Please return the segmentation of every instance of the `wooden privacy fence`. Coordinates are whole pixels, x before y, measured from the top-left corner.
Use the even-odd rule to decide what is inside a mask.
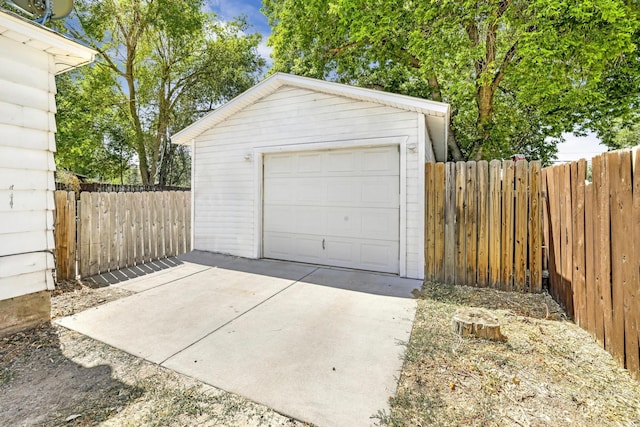
[[[488,287],[503,290],[515,290],[527,292],[540,292],[542,288],[542,230],[541,195],[541,162],[511,161],[494,161],[489,162],[426,163],[425,168],[426,189],[425,232],[425,277],[429,280],[454,284]]]
[[[640,163],[640,150],[605,153],[592,159],[592,182],[587,184],[587,165],[585,160],[543,169],[543,186],[548,194],[545,209],[545,239],[549,247],[550,294],[562,305],[581,327],[589,332],[623,366],[636,378],[640,377],[640,176],[637,169]]]
[[[188,252],[191,246],[191,215],[190,192],[178,191],[165,192],[115,193],[98,193],[82,192],[77,207],[77,228],[76,224],[76,201],[73,192],[56,191],[56,217],[55,221],[56,249],[56,268],[57,280],[67,280],[75,278],[77,264],[77,272],[82,278]]]

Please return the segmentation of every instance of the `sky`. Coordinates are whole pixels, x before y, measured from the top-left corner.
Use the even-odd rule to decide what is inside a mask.
[[[251,30],[261,33],[264,39],[259,47],[259,52],[267,61],[268,65],[272,64],[269,56],[271,52],[270,48],[266,46],[267,39],[271,31],[266,18],[260,11],[262,4],[262,0],[207,0],[209,10],[216,13],[220,19],[226,21],[231,20],[241,15],[246,16],[248,23],[252,26]],[[566,142],[558,145],[558,153],[557,158],[559,162],[577,160],[583,158],[589,160],[596,155],[606,151],[606,147],[602,145],[596,135],[590,134],[584,137],[579,137],[572,134],[564,134]]]

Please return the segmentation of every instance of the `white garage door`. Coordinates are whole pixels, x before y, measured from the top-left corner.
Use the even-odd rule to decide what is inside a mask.
[[[278,259],[394,273],[399,273],[399,155],[397,146],[274,154],[266,155],[264,161],[264,198],[263,251],[264,257]]]

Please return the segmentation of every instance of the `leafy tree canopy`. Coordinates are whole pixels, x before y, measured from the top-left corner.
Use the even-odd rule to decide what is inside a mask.
[[[169,135],[189,124],[200,116],[253,85],[264,65],[264,60],[256,53],[261,35],[249,33],[247,23],[241,19],[231,22],[220,22],[211,14],[204,12],[204,0],[185,0],[178,2],[170,0],[77,0],[75,19],[66,19],[64,31],[97,50],[100,54],[90,71],[77,73],[70,78],[84,89],[73,88],[64,78],[59,79],[59,101],[63,106],[67,100],[89,107],[96,123],[87,127],[87,117],[61,114],[60,119],[61,163],[68,167],[73,168],[65,158],[81,162],[73,153],[86,154],[81,144],[74,147],[74,142],[84,142],[99,151],[108,144],[123,141],[126,150],[134,150],[143,184],[168,184],[189,179],[188,162],[184,148],[170,145]]]
[[[618,0],[442,0],[420,1],[393,0],[264,0],[264,10],[274,30],[269,42],[273,48],[274,70],[329,79],[447,102],[452,105],[450,152],[454,159],[501,158],[518,152],[547,161],[555,154],[555,144],[563,132],[574,130],[578,126],[595,126],[597,119],[594,107],[607,100],[611,88],[606,79],[616,64],[622,64],[635,48],[634,32],[638,27],[635,2]]]

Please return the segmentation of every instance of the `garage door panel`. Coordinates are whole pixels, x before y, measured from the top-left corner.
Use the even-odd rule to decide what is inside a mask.
[[[352,174],[357,171],[356,158],[356,153],[352,152],[338,152],[328,152],[325,154],[326,168],[326,172],[340,172],[348,174]]]
[[[399,269],[399,161],[397,147],[393,146],[301,153],[266,155],[264,161],[264,195],[263,252],[265,257],[397,273]],[[277,164],[273,167],[269,164],[275,159]]]
[[[389,150],[387,149],[372,149],[363,153],[362,158],[361,171],[366,172],[379,172],[395,174],[397,173],[399,160],[397,155],[390,155]]]

